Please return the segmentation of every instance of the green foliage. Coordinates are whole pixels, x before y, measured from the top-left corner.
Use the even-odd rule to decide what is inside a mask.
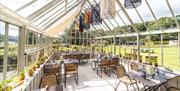
[[[20,76],[22,77],[26,75],[25,74],[24,70],[20,72],[19,75]]]

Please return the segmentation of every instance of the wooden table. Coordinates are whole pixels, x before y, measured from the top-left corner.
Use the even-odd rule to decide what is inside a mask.
[[[63,85],[57,85],[55,86],[51,86],[47,88],[49,89],[46,90],[42,88],[43,89],[37,89],[32,91],[63,91]]]

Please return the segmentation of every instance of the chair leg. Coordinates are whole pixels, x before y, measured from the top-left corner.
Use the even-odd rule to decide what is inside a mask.
[[[134,88],[134,84],[132,84],[134,91],[136,91],[135,86]]]
[[[100,77],[102,78],[102,67],[100,67],[101,75]]]
[[[65,89],[66,87],[66,75],[65,73],[64,81]]]
[[[139,91],[139,87],[137,83],[136,84],[138,91]]]
[[[117,89],[120,83],[120,80],[119,82],[115,88],[115,91],[117,91]]]
[[[127,90],[128,91],[129,91],[128,85],[126,84],[125,83]]]
[[[78,81],[79,77],[78,79],[78,74],[76,74],[77,76],[77,84],[78,86]]]
[[[76,84],[78,85],[78,74],[73,74]]]
[[[109,75],[111,78],[111,72],[112,70],[109,66]]]

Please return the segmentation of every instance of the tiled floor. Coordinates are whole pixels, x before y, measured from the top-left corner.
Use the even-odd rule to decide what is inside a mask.
[[[67,80],[67,87],[63,89],[65,90],[63,91],[115,91],[115,88],[118,82],[118,81],[115,74],[113,72],[111,77],[110,77],[105,74],[103,74],[103,78],[100,78],[96,73],[96,71],[93,71],[91,68],[90,63],[87,64],[79,65],[79,83],[77,86],[76,84],[73,77],[68,77]],[[126,86],[122,83],[120,83],[120,84],[117,91],[127,91]],[[129,86],[129,90],[131,91],[134,91],[132,86]],[[140,87],[142,86],[140,85],[139,85]]]

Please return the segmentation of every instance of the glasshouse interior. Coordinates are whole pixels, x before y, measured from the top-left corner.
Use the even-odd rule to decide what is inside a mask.
[[[180,91],[180,0],[0,0],[0,91]]]

